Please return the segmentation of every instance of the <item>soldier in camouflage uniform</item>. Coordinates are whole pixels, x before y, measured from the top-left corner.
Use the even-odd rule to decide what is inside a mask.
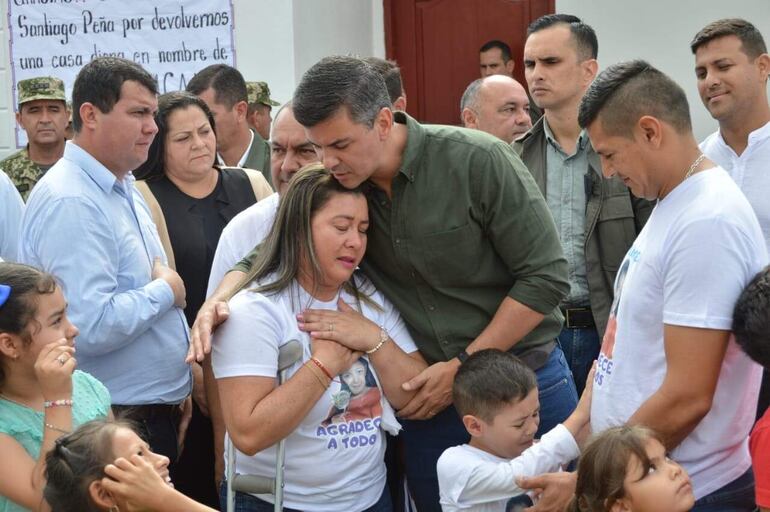
[[[17,86],[18,92],[18,110],[15,118],[27,135],[28,143],[25,148],[1,161],[0,167],[10,178],[25,201],[32,188],[47,170],[60,159],[64,151],[65,140],[64,133],[69,117],[62,80],[51,77],[37,77],[19,81]]]
[[[248,111],[247,120],[250,126],[265,140],[269,140],[271,123],[272,123],[271,113],[272,107],[280,105],[280,103],[275,101],[270,98],[270,91],[267,83],[258,81],[256,82],[246,82],[248,97]]]

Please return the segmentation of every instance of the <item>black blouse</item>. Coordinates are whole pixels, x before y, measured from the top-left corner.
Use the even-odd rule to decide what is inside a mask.
[[[206,197],[198,199],[185,194],[170,180],[164,175],[146,182],[163,211],[175,260],[177,271],[185,284],[187,305],[184,312],[189,325],[192,325],[199,308],[205,300],[208,281],[215,251],[222,231],[228,222],[241,211],[257,202],[250,182],[246,173],[238,169],[224,169],[219,171],[217,183],[214,190]]]

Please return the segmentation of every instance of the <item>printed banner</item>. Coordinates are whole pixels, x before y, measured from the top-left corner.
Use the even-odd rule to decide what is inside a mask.
[[[157,78],[160,93],[184,89],[195,72],[209,65],[219,63],[235,66],[233,38],[233,8],[230,0],[8,0],[8,22],[10,37],[10,54],[13,83],[14,106],[17,102],[16,84],[19,80],[39,76],[53,76],[64,80],[67,98],[71,98],[71,89],[77,74],[83,65],[98,56],[117,56],[137,62]],[[20,148],[26,144],[25,132],[17,127],[17,144]]]

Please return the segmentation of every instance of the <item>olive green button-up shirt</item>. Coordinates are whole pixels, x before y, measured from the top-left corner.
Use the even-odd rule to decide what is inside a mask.
[[[512,348],[515,355],[552,342],[561,330],[562,318],[557,306],[569,290],[567,267],[553,219],[535,182],[510,145],[480,131],[437,125],[422,125],[404,113],[397,112],[394,121],[407,125],[408,135],[400,171],[392,183],[392,199],[373,184],[368,194],[370,223],[367,250],[361,267],[374,284],[399,310],[421,352],[429,363],[451,359],[472,342],[490,322],[504,298],[508,296],[545,316],[544,320]]]
[[[408,134],[400,171],[392,183],[392,199],[374,186],[369,196],[370,225],[367,250],[361,269],[401,312],[421,352],[430,363],[449,360],[470,344],[491,321],[506,295],[544,315],[546,319],[514,347],[513,353],[550,342],[558,336],[563,322],[557,306],[569,289],[567,266],[555,226],[544,199],[531,176],[509,145],[480,131],[433,125],[422,125],[403,113],[396,113],[396,123],[407,124]]]

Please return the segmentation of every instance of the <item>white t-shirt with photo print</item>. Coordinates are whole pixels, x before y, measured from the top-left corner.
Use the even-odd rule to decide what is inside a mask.
[[[591,425],[594,432],[625,423],[647,399],[659,389],[666,374],[666,357],[664,349],[664,324],[708,329],[731,330],[734,304],[746,284],[767,262],[765,242],[756,217],[748,201],[725,171],[718,167],[697,173],[678,186],[659,202],[623,261],[615,282],[615,297],[598,361],[593,390]],[[671,456],[685,467],[692,479],[696,499],[705,496],[741,476],[751,465],[747,441],[754,417],[762,369],[745,355],[731,336],[723,362],[711,410],[687,437],[672,452]]]
[[[365,375],[364,383],[351,384],[345,373],[335,378],[331,385],[294,432],[286,438],[284,507],[306,511],[361,511],[375,504],[383,491],[386,481],[384,459],[385,443],[382,423],[382,391],[373,366],[366,362],[355,363],[351,371],[362,371]],[[296,314],[305,309],[337,309],[337,300],[326,302],[313,299],[295,282],[290,288],[275,294],[263,294],[246,289],[236,294],[230,302],[230,317],[215,333],[212,361],[215,378],[251,376],[272,377],[277,376],[277,359],[279,347],[294,339],[303,344],[303,359],[288,370],[289,379],[311,356],[309,336],[298,329]],[[392,339],[406,354],[418,350],[398,312],[373,286],[364,276],[356,275],[359,290],[369,290],[371,299],[383,307],[379,310],[361,301],[361,311],[364,316],[386,329]],[[253,456],[246,455],[236,450],[236,473],[274,477],[276,445]],[[356,300],[342,291],[343,300],[355,308]],[[272,497],[259,495],[261,499],[272,502]]]

